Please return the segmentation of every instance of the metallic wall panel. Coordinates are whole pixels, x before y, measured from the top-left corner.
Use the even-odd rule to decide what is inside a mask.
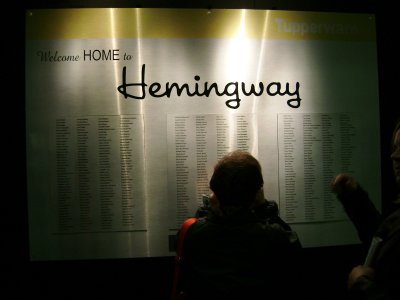
[[[379,108],[375,24],[373,16],[366,14],[353,14],[252,10],[150,9],[50,9],[26,11],[26,114],[30,248],[32,260],[144,257],[172,255],[170,240],[183,220],[192,214],[201,202],[201,194],[208,192],[208,181],[217,159],[226,152],[238,148],[248,150],[260,159],[263,169],[266,196],[279,202],[281,214],[297,230],[304,245],[308,247],[358,243],[356,233],[328,188],[328,179],[340,170],[354,173],[365,186],[373,187],[369,194],[378,202],[380,198]]]

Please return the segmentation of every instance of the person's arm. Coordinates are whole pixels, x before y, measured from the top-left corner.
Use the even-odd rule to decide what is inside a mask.
[[[346,213],[354,225],[358,233],[360,239],[364,244],[369,244],[376,231],[381,220],[381,215],[370,199],[368,194],[350,174],[341,173],[332,180],[331,187],[332,192],[335,193],[338,199],[344,207]]]

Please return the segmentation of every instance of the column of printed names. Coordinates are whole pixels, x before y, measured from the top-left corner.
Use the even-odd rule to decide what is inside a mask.
[[[332,178],[337,172],[352,172],[354,151],[356,143],[356,135],[351,116],[344,113],[328,114],[317,113],[313,114],[278,114],[279,174],[280,206],[282,217],[288,222],[295,223],[329,221],[342,220],[346,218],[342,207],[329,190],[329,185]]]
[[[125,116],[100,116],[62,117],[56,119],[52,143],[54,151],[55,174],[52,178],[53,203],[55,211],[54,218],[54,233],[67,233],[144,230],[145,209],[144,188],[144,124],[142,115],[127,115]]]

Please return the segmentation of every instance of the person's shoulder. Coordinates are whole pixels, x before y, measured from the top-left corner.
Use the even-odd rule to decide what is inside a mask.
[[[196,216],[195,221],[191,226],[189,230],[193,231],[194,229],[198,229],[202,227],[207,224],[208,220],[207,221],[207,217],[197,217]]]
[[[206,216],[202,217],[200,217],[196,218],[196,222],[194,222],[198,225],[202,225],[208,222],[208,217]]]
[[[294,246],[296,248],[302,248],[301,243],[296,231],[291,228],[290,225],[285,222],[278,216],[275,217],[263,222],[259,222],[259,226],[261,227],[264,232],[264,235],[268,238],[266,239],[271,239],[278,243],[290,245]]]

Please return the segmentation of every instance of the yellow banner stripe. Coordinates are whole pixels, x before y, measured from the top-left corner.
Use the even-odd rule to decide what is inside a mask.
[[[375,40],[375,20],[373,15],[365,14],[330,13],[285,11],[236,9],[171,9],[135,8],[82,8],[78,9],[43,9],[27,10],[26,15],[26,39],[87,39],[110,38],[238,38],[301,40]]]

